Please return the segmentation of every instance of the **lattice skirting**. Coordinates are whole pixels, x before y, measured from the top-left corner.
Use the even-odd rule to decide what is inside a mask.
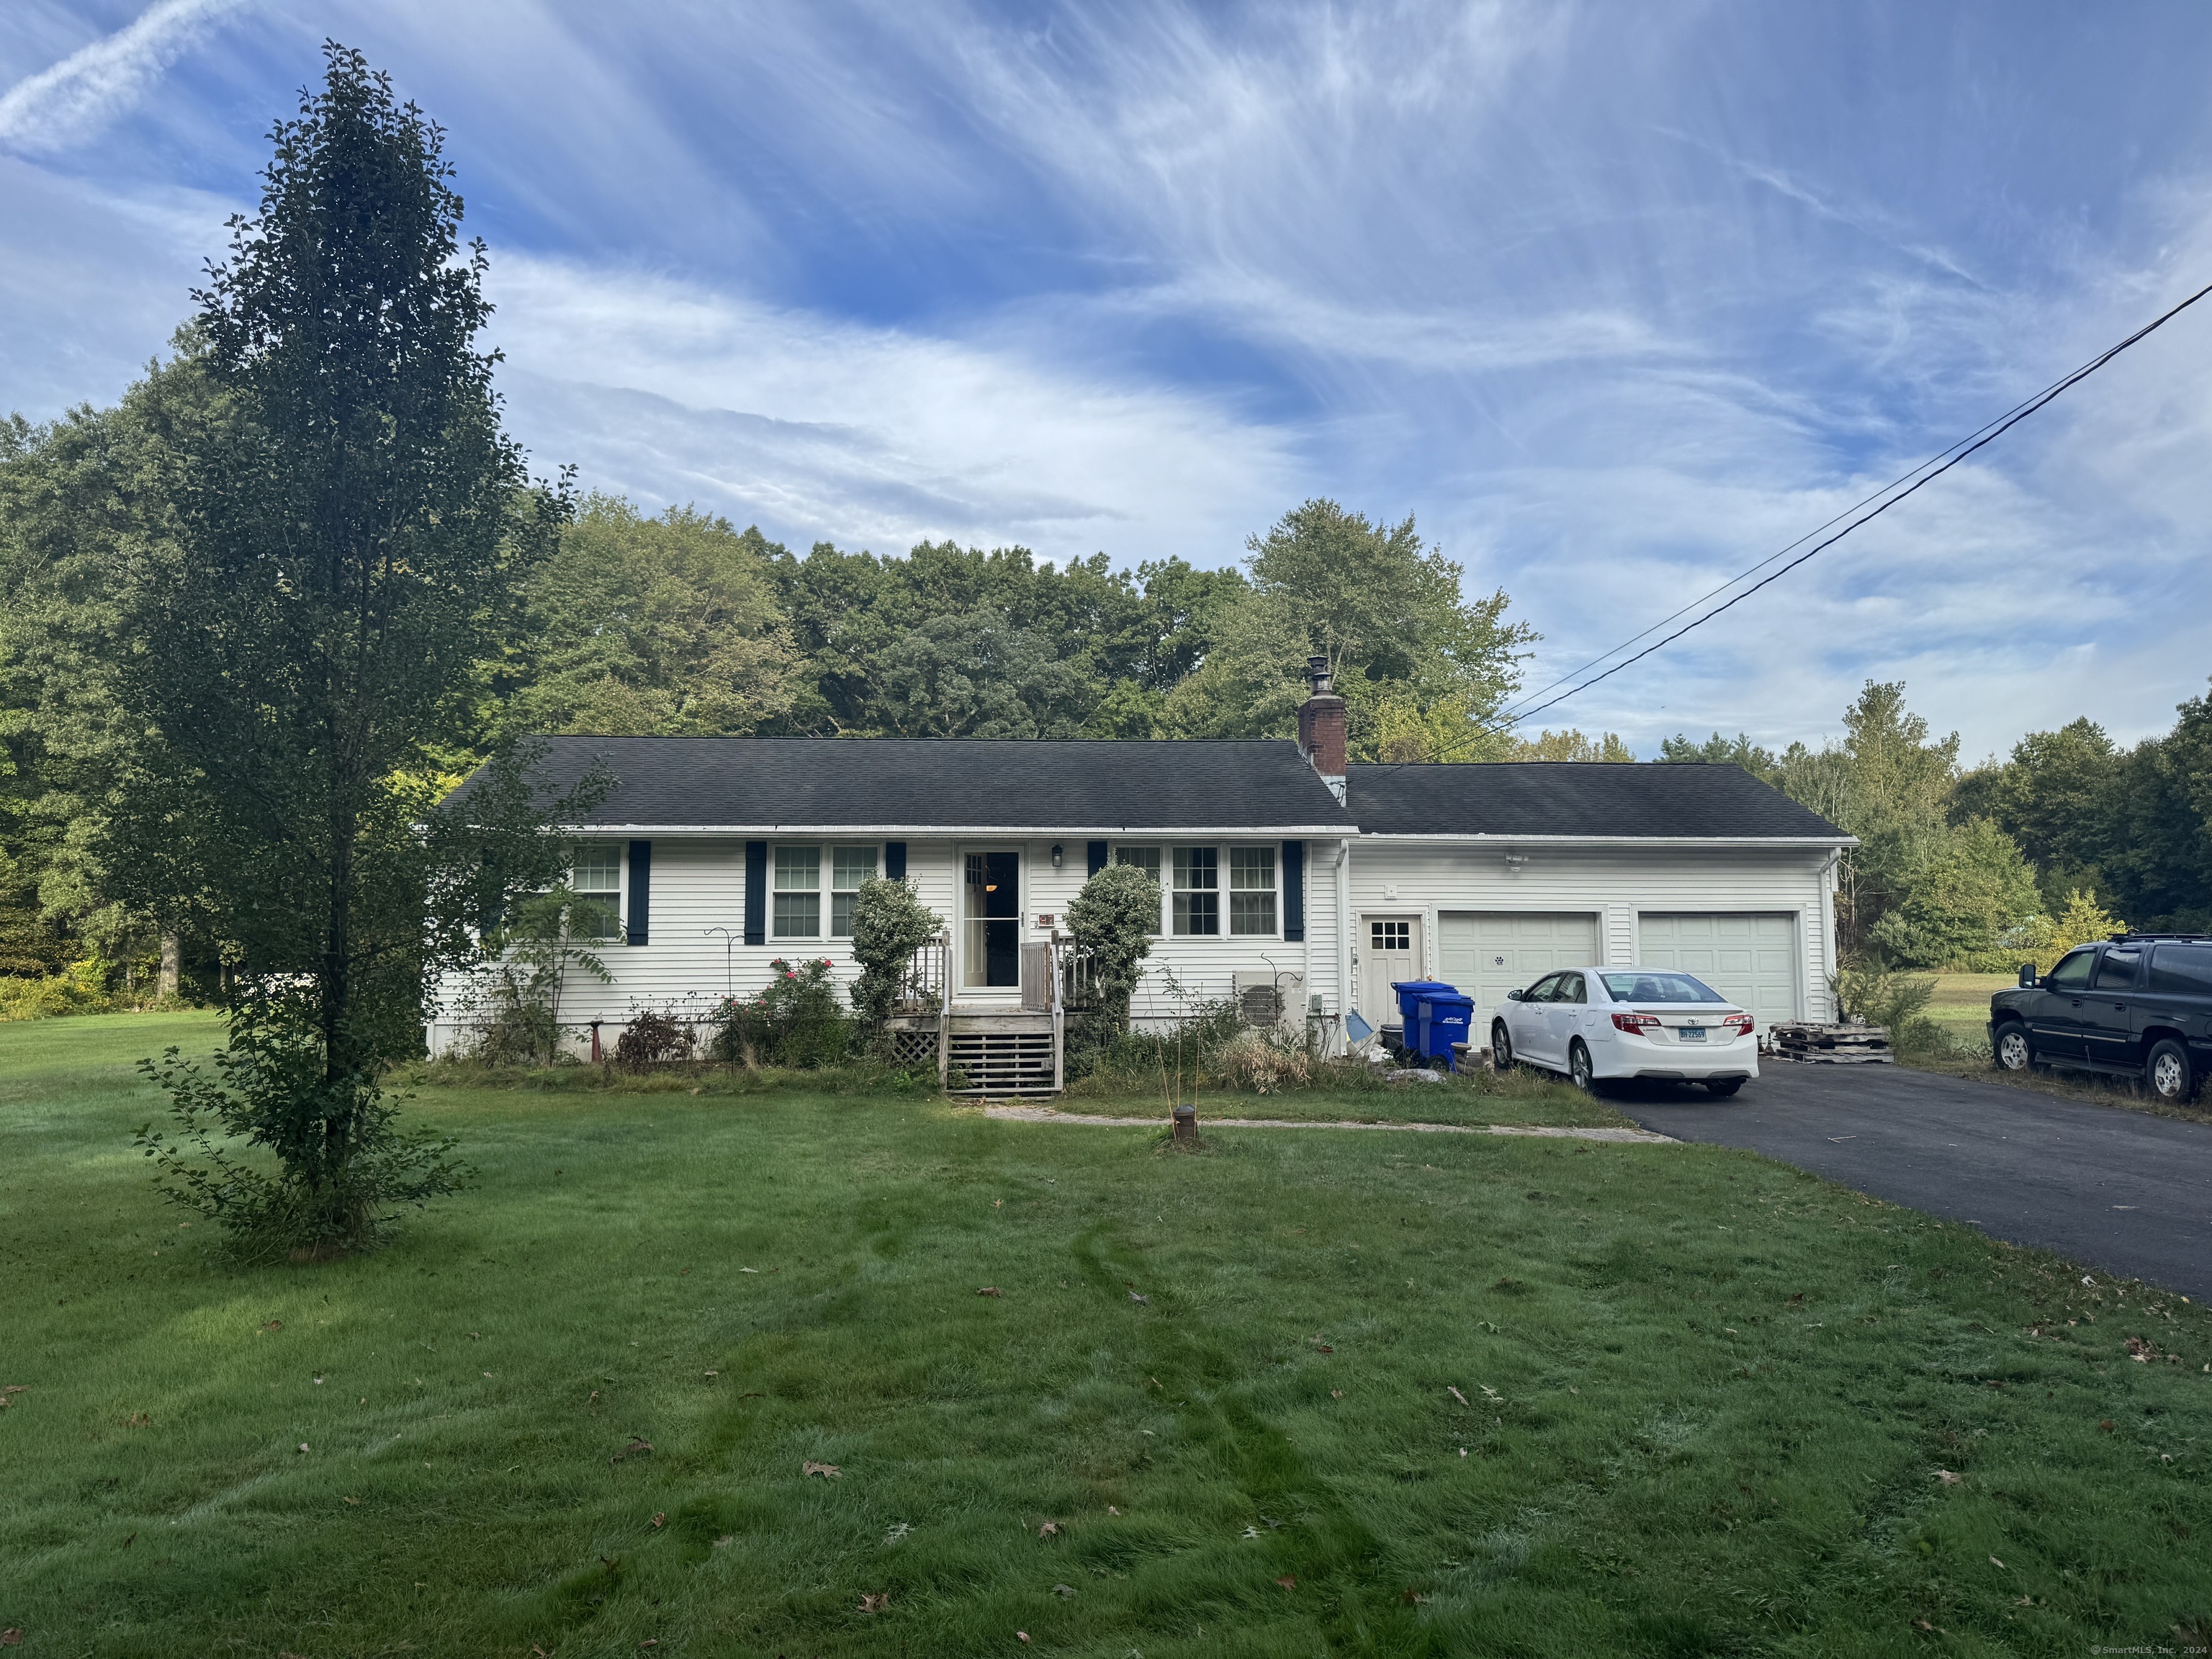
[[[933,1030],[895,1030],[890,1032],[893,1057],[900,1064],[935,1063],[938,1051],[938,1035]]]
[[[1052,1094],[1055,1087],[1055,1069],[1052,1032],[964,1033],[957,1030],[949,1037],[949,1064],[953,1070],[964,1075],[964,1085],[954,1092],[973,1095]]]

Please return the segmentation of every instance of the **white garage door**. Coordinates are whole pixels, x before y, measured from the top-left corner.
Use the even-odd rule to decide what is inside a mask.
[[[1795,916],[1786,914],[1644,913],[1639,919],[1640,965],[1676,969],[1693,974],[1733,1001],[1750,1010],[1764,1030],[1775,1021],[1794,1019],[1800,1014],[1799,979]]]
[[[1543,974],[1556,968],[1585,966],[1603,961],[1598,947],[1598,918],[1587,913],[1445,912],[1438,915],[1439,976],[1474,999],[1476,1042],[1487,1042],[1489,1012],[1505,1000],[1509,989],[1525,988]]]

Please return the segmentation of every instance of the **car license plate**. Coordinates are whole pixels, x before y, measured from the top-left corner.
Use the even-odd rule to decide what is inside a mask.
[[[1706,1040],[1707,1030],[1701,1026],[1685,1026],[1679,1029],[1680,1041],[1702,1042]]]

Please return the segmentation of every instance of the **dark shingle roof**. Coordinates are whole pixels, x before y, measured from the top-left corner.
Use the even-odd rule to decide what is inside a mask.
[[[1347,791],[1352,814],[1367,834],[1511,836],[1680,837],[1844,840],[1844,834],[1823,818],[1732,764],[1501,763],[1476,764],[1352,765]]]
[[[686,738],[564,736],[547,738],[540,778],[563,791],[600,759],[618,781],[591,819],[600,825],[744,828],[937,828],[1058,834],[1206,829],[1350,832],[1353,823],[1289,740],[1182,742]]]

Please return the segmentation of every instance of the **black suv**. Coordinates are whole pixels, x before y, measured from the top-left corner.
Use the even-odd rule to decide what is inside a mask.
[[[2212,935],[2125,934],[2071,951],[2039,979],[2032,964],[2021,969],[2019,987],[1993,994],[1990,1031],[1996,1065],[2011,1072],[2044,1065],[2144,1078],[2159,1099],[2177,1103],[2193,1099],[2201,1077],[2212,1066]]]

